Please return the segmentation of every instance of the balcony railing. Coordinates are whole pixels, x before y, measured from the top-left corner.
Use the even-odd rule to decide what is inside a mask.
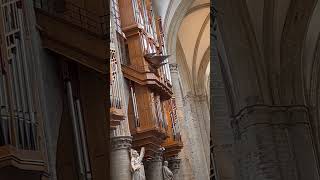
[[[43,0],[34,0],[34,7],[43,11],[55,17],[60,18],[87,31],[97,35],[105,37],[108,33],[108,29],[107,29],[109,25],[107,20],[108,16],[106,15],[100,16],[93,12],[89,11],[86,9],[70,2],[65,1],[59,8],[57,4],[52,4],[53,1]]]

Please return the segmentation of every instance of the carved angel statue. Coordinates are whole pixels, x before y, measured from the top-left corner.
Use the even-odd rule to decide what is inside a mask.
[[[164,162],[162,170],[163,174],[163,179],[166,180],[173,180],[173,175],[172,171],[168,168],[168,163],[169,162],[165,161]]]
[[[131,158],[132,176],[132,180],[146,180],[144,168],[142,161],[144,156],[145,150],[145,149],[146,148],[142,147],[139,155],[137,151],[133,149],[131,149]]]

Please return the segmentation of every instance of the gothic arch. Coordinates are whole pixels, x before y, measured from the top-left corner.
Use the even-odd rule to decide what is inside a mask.
[[[210,50],[209,45],[210,47],[210,40],[209,42],[206,50],[205,50],[203,55],[199,57],[201,60],[200,62],[196,62],[198,61],[198,56],[199,48],[202,39],[204,35],[203,36],[206,27],[209,27],[210,13],[209,13],[201,27],[199,34],[197,38],[193,55],[192,66],[197,68],[193,68],[192,71],[192,73],[193,79],[200,80],[199,73],[200,75],[201,68],[203,68],[203,66],[201,66],[203,61],[207,60],[209,63],[210,56]],[[198,86],[198,84],[199,83],[202,83],[202,81],[197,81],[199,82],[197,83],[196,81],[195,85]],[[208,63],[206,63],[206,67],[208,64]],[[200,64],[199,66],[197,65]]]
[[[196,80],[196,84],[195,86],[197,94],[201,95],[202,94],[206,95],[206,87],[207,81],[205,80],[205,76],[209,76],[210,75],[205,73],[207,73],[207,68],[209,68],[210,58],[210,47],[208,47],[203,56],[199,66],[198,73]]]
[[[179,64],[179,68],[178,66],[179,71],[182,88],[181,90],[183,94],[187,94],[189,92],[193,90],[193,84],[192,80],[191,73],[188,68],[188,66],[186,62],[186,58],[184,52],[183,54],[183,49],[182,49],[180,40],[178,38],[177,42],[176,57],[176,63]]]
[[[175,56],[177,42],[178,32],[183,19],[188,11],[194,0],[181,0],[178,2],[179,0],[174,0],[176,1],[171,1],[167,10],[164,22],[164,26],[166,38],[166,42],[168,53],[172,55],[170,59],[169,57],[169,62],[172,63],[176,63]],[[173,6],[174,4],[178,4],[175,9]]]
[[[209,22],[210,18],[209,13],[209,1],[205,0],[174,0],[169,3],[164,21],[164,25],[166,40],[166,44],[168,52],[171,56],[169,59],[169,64],[178,64],[178,68],[181,80],[183,96],[183,117],[181,126],[185,128],[182,134],[185,138],[185,146],[181,154],[183,159],[190,159],[193,173],[194,172],[195,176],[201,179],[209,176],[209,144],[210,146],[209,135],[210,130],[209,127],[209,110],[207,104],[208,97],[204,96],[206,85],[204,81],[206,76],[209,76],[205,72],[208,66],[210,52],[209,45]],[[186,171],[181,173],[183,177],[190,172]],[[198,74],[203,81],[198,83],[199,79]],[[201,86],[201,94],[198,90],[199,85]]]

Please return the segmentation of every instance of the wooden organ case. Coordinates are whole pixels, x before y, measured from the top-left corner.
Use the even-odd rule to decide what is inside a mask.
[[[24,1],[16,0],[0,0],[0,60],[1,64],[0,85],[0,179],[39,179],[48,173],[47,168],[47,163],[45,159],[45,150],[41,142],[44,138],[41,113],[39,113],[39,104],[37,94],[37,84],[34,78],[35,75],[32,68],[36,62],[32,58],[34,52],[25,48],[30,45],[30,38],[29,25],[25,15],[26,8]]]
[[[146,147],[146,159],[154,157],[154,153],[158,153],[161,147],[165,148],[164,156],[169,157],[177,155],[183,146],[179,137],[175,112],[172,105],[172,94],[173,96],[168,58],[164,43],[164,38],[161,19],[153,12],[151,0],[116,0],[119,6],[119,10],[121,22],[121,29],[125,36],[124,37],[127,55],[126,60],[122,62],[122,70],[125,78],[129,79],[129,89],[130,93],[129,100],[128,115],[130,130],[133,137],[133,148],[138,150],[142,147]]]

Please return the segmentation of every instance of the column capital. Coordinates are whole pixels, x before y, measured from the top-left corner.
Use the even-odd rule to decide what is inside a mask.
[[[162,154],[164,154],[160,151],[155,153],[154,154],[154,155],[152,159],[151,160],[151,161],[156,162],[162,162],[163,161],[163,157]]]
[[[181,159],[180,159],[177,157],[170,157],[169,159],[168,157],[169,167],[172,171],[176,171],[180,169],[180,165]]]
[[[170,71],[173,72],[178,72],[178,64],[176,63],[172,63],[170,64],[169,65]]]
[[[207,95],[203,94],[197,95],[191,92],[189,92],[183,97],[183,101],[184,103],[192,101],[194,102],[198,102],[207,101]]]
[[[307,118],[309,113],[309,111],[307,107],[303,105],[288,105],[290,106],[273,105],[257,104],[255,105],[247,106],[241,109],[233,118],[231,124],[234,130],[239,133],[240,132],[245,131],[246,128],[258,123],[261,124],[278,125],[282,125],[286,126],[290,124],[296,124],[294,123],[303,124],[308,124]],[[294,117],[302,117],[300,118],[290,118],[289,119],[290,115]]]
[[[151,157],[147,159],[146,158],[146,163],[158,162],[162,162],[163,160],[163,155],[162,151],[157,151],[159,152],[155,152],[152,157]]]
[[[129,150],[131,148],[132,138],[131,136],[114,136],[116,137],[111,137],[111,145],[112,149],[111,150],[113,151],[123,149],[127,149]]]

